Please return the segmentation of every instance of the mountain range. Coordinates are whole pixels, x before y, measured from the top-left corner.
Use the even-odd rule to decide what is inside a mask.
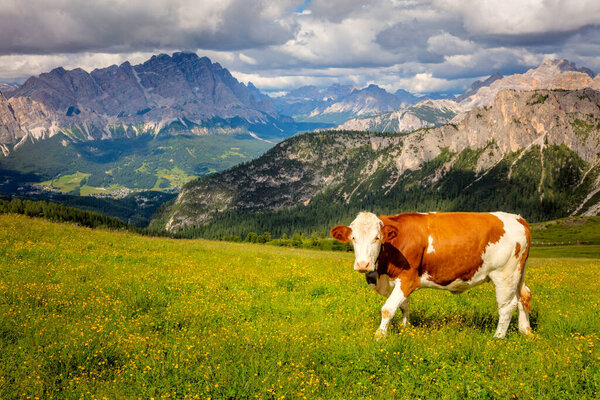
[[[21,86],[8,92],[0,98],[0,116],[5,127],[0,138],[0,142],[5,151],[26,138],[38,139],[50,137],[60,132],[75,140],[88,140],[116,138],[185,130],[194,134],[249,130],[271,131],[277,137],[284,137],[285,125],[294,124],[290,118],[283,117],[275,111],[269,97],[262,94],[251,83],[246,86],[235,79],[228,70],[204,57],[200,58],[194,53],[175,53],[171,56],[164,54],[154,56],[142,64],[132,65],[128,62],[88,72],[81,69],[66,70],[61,67],[29,79]]]
[[[152,226],[175,231],[194,229],[202,234],[231,233],[269,225],[274,234],[284,226],[314,227],[317,214],[319,228],[363,208],[385,212],[414,209],[465,210],[497,208],[521,212],[535,221],[571,214],[596,214],[600,211],[599,144],[600,77],[565,60],[545,60],[538,68],[510,76],[496,74],[475,83],[463,94],[452,99],[423,98],[401,90],[393,94],[373,84],[361,89],[341,84],[323,88],[305,86],[273,99],[262,94],[254,85],[239,83],[225,68],[191,52],[155,56],[138,66],[126,63],[92,71],[58,69],[27,80],[22,86],[3,86],[5,94],[0,93],[0,166],[3,179],[0,190],[24,193],[59,192],[70,195],[121,196],[145,190],[180,191],[179,196],[156,216]],[[299,131],[319,127],[306,121],[340,122],[334,130],[287,137]],[[270,148],[267,153],[255,160],[236,166],[239,162],[248,161]],[[257,215],[266,217],[257,226]],[[303,125],[286,115],[305,121]]]
[[[303,129],[319,128],[320,124],[300,124],[276,112],[269,97],[263,94],[251,83],[241,84],[222,66],[194,53],[157,54],[138,66],[128,62],[87,72],[80,68],[69,70],[60,67],[27,80],[21,85],[3,85],[0,99],[0,191],[22,194],[52,194],[58,192],[65,194],[122,197],[133,191],[157,190],[173,192],[190,179],[219,171],[260,155],[275,143]]]
[[[361,89],[348,85],[335,84],[325,88],[319,88],[315,86],[304,86],[291,91],[283,96],[272,99],[274,107],[279,113],[293,117],[296,121],[329,123],[334,124],[340,124],[354,117],[370,115],[402,109],[419,101],[419,97],[401,89],[391,94],[384,89],[374,84]]]
[[[491,106],[499,90],[511,89],[523,91],[541,89],[553,89],[574,90],[588,87],[600,89],[600,78],[596,77],[593,71],[586,68],[577,68],[576,65],[566,60],[545,60],[539,67],[529,70],[523,74],[516,74],[504,77],[499,73],[495,73],[483,81],[476,81],[462,94],[453,99],[428,99],[411,106],[398,110],[373,114],[366,116],[352,118],[334,128],[338,130],[365,130],[377,132],[409,132],[419,128],[439,126],[446,123],[458,121],[466,112],[476,107]]]
[[[254,229],[280,233],[288,229],[325,229],[330,225],[350,218],[352,214],[362,209],[390,213],[406,210],[480,210],[499,209],[518,212],[533,221],[560,217],[575,214],[594,215],[600,213],[600,103],[599,78],[587,70],[579,70],[567,61],[546,61],[536,69],[506,77],[493,77],[456,103],[465,110],[455,115],[451,124],[404,133],[377,133],[330,131],[296,136],[281,143],[253,162],[186,184],[176,199],[155,218],[154,225],[173,231],[190,229],[201,235],[238,234]]]

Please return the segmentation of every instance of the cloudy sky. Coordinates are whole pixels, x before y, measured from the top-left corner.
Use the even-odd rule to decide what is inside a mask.
[[[343,0],[170,0],[0,0],[0,81],[17,80],[58,67],[93,69],[129,60],[133,63],[143,62],[153,54],[183,50],[205,55],[227,67],[240,81],[251,81],[261,89],[275,93],[308,84],[349,83],[361,87],[374,82],[391,91],[402,88],[414,92],[461,92],[473,82],[497,71],[506,74],[521,72],[540,64],[544,58],[565,58],[600,73],[600,0],[381,0],[365,1]]]

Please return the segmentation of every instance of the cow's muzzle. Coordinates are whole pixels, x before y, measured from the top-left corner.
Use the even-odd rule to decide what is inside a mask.
[[[369,272],[374,270],[371,263],[367,261],[364,261],[360,262],[356,262],[354,266],[355,271],[357,271],[363,273]]]

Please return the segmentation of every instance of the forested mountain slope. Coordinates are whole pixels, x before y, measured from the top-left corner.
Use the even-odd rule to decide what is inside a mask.
[[[172,231],[194,228],[200,234],[214,235],[223,231],[239,233],[254,226],[267,228],[274,233],[300,227],[305,230],[324,229],[336,220],[346,220],[358,210],[367,209],[378,212],[393,213],[409,210],[501,210],[518,212],[531,221],[544,220],[568,215],[597,213],[600,194],[599,168],[600,144],[600,92],[590,89],[572,91],[546,90],[523,92],[505,90],[498,93],[492,106],[472,109],[458,124],[420,130],[407,134],[388,134],[345,132],[324,132],[301,135],[282,142],[258,159],[221,173],[187,183],[174,202],[157,215],[154,224]]]

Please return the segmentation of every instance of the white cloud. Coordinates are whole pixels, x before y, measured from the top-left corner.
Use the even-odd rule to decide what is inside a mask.
[[[477,47],[473,41],[461,39],[446,32],[444,32],[438,35],[432,36],[427,39],[427,50],[431,52],[443,55],[448,55],[467,54],[473,52]]]
[[[502,0],[434,0],[434,5],[457,14],[463,21],[465,27],[472,33],[487,35],[512,35],[535,34],[551,32],[565,32],[579,29],[588,25],[598,25],[600,21],[600,3],[596,0]]]
[[[600,69],[600,27],[591,26],[600,22],[600,2],[585,0],[508,0],[504,1],[478,0],[300,0],[107,0],[100,2],[81,0],[30,0],[21,2],[0,0],[0,80],[36,75],[56,67],[94,69],[129,60],[134,64],[145,61],[153,54],[190,49],[219,63],[244,82],[251,81],[264,90],[281,91],[307,84],[326,85],[334,83],[353,84],[360,87],[372,82],[391,90],[402,89],[417,91],[460,91],[472,81],[499,71],[503,73],[521,72],[540,63],[547,56],[566,58],[582,66]]]
[[[256,65],[258,64],[258,61],[256,59],[246,55],[242,53],[240,53],[239,56],[240,60],[245,63],[247,64]]]
[[[327,86],[337,82],[339,78],[329,76],[297,75],[289,75],[267,76],[250,73],[245,73],[237,71],[231,71],[232,75],[241,82],[246,83],[251,82],[256,86],[262,90],[269,91],[280,91],[281,88],[294,88],[307,85]]]

